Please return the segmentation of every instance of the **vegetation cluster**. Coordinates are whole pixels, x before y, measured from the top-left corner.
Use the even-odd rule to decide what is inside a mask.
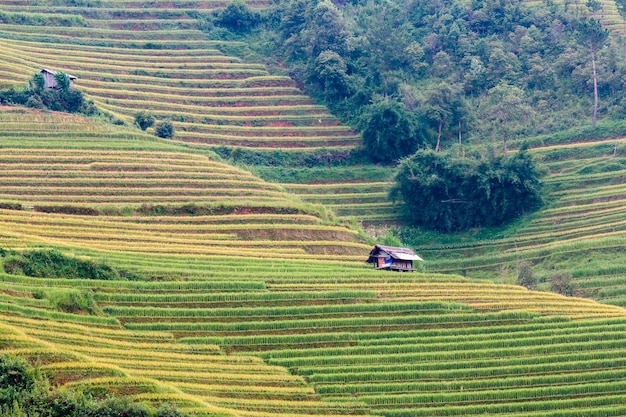
[[[57,278],[103,280],[116,280],[125,279],[136,280],[141,278],[130,272],[117,269],[103,263],[99,263],[74,257],[70,257],[57,250],[38,250],[27,252],[8,252],[3,249],[2,254],[3,271],[7,273],[17,275],[23,275],[31,277],[46,278]]]
[[[438,153],[432,150],[422,150],[402,161],[396,174],[394,187],[389,193],[394,200],[402,199],[405,203],[405,215],[411,223],[425,228],[445,232],[453,232],[481,226],[497,226],[516,218],[528,211],[538,208],[541,204],[540,191],[541,187],[540,176],[529,154],[522,150],[511,156],[498,156],[491,154],[486,157],[472,156],[457,158],[446,152]]]
[[[4,353],[0,358],[0,417],[43,416],[50,417],[182,417],[186,415],[169,405],[164,405],[158,408],[151,407],[143,403],[133,402],[125,398],[110,397],[106,398],[98,398],[79,392],[51,387],[48,379],[36,368],[20,357]]]
[[[36,73],[31,79],[28,84],[28,88],[21,90],[12,87],[4,90],[0,90],[0,104],[10,104],[24,105],[32,108],[73,113],[79,113],[90,116],[98,114],[98,111],[93,102],[85,100],[81,91],[75,88],[71,88],[69,76],[62,72],[57,72],[54,76],[57,87],[53,89],[45,87],[45,79],[41,73]]]
[[[588,19],[589,7],[566,2],[530,3],[518,0],[472,1],[447,0],[440,2],[331,2],[327,0],[279,0],[260,14],[237,2],[216,13],[207,25],[211,37],[246,38],[263,55],[270,64],[287,63],[289,74],[299,86],[328,106],[345,121],[360,128],[366,143],[381,144],[377,138],[372,143],[368,128],[393,114],[397,121],[392,124],[407,142],[400,156],[393,141],[387,156],[375,151],[375,161],[390,161],[412,153],[416,145],[437,148],[468,139],[475,143],[551,133],[590,123],[591,116],[619,120],[626,110],[623,98],[626,63],[622,45],[615,39],[610,38],[594,8],[594,18]],[[421,127],[416,132],[408,127],[413,123]],[[599,98],[594,107],[594,91]]]

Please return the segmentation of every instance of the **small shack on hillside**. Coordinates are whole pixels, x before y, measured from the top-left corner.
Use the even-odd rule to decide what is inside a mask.
[[[411,272],[415,271],[413,263],[415,261],[423,261],[423,259],[421,258],[408,248],[394,247],[382,245],[376,245],[371,251],[367,263],[373,263],[375,268],[381,270],[386,270],[399,271],[403,272],[407,271]]]
[[[45,81],[45,89],[57,89],[57,84],[54,76],[57,74],[57,71],[50,70],[45,68],[41,70],[41,72]],[[77,77],[69,74],[65,74],[68,76],[70,83],[70,88],[74,88],[74,82],[77,78]]]

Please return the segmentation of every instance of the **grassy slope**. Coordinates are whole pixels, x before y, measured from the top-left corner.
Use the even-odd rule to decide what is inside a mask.
[[[230,235],[242,223],[247,230],[265,224],[275,231],[286,217],[272,214],[189,217],[77,216],[2,210],[0,247],[52,246],[74,254],[108,262],[164,281],[98,281],[31,278],[1,274],[0,322],[3,348],[40,362],[56,383],[97,393],[113,392],[154,403],[170,402],[196,415],[290,416],[364,414],[386,415],[461,415],[531,413],[602,415],[623,413],[625,400],[623,350],[626,341],[625,310],[585,300],[531,292],[519,287],[476,282],[452,275],[420,274],[390,274],[371,270],[361,263],[340,262],[286,251],[276,258],[260,249],[245,253],[241,239],[233,247],[237,252],[215,254],[210,251],[229,248]],[[50,168],[51,161],[82,184],[93,172],[100,178],[99,185],[114,183],[121,172],[128,176],[174,170],[181,179],[207,161],[184,149],[137,133],[70,116],[55,128],[54,114],[3,112],[25,131],[18,148],[7,147],[3,162],[54,176],[59,170]],[[79,288],[92,291],[102,313],[90,316],[58,312],[47,301],[47,294]],[[47,198],[48,181],[42,173],[30,186],[42,192],[16,198]],[[123,158],[143,155],[141,166],[163,168],[149,171],[129,170]],[[313,216],[286,216],[293,221],[325,228]],[[119,169],[71,170],[87,163],[91,168],[114,163]],[[146,195],[147,187],[122,191],[130,198]],[[200,239],[213,239],[212,250],[194,243]],[[4,145],[17,144],[7,128]],[[308,247],[308,241],[292,241],[291,246]],[[22,163],[28,155],[40,155],[39,159]],[[215,163],[211,175],[224,175]],[[67,129],[61,137],[53,135],[59,129]],[[223,165],[222,172],[238,171]],[[52,160],[47,152],[60,152]],[[171,192],[185,193],[179,186]]]
[[[322,225],[316,215],[254,213],[230,215],[142,217],[113,215],[96,218],[3,210],[1,214],[0,243],[2,247],[52,246],[166,280],[151,282],[110,282],[47,280],[2,275],[0,305],[3,347],[43,362],[58,384],[78,385],[96,392],[118,392],[151,402],[170,401],[197,415],[330,415],[371,413],[389,415],[624,415],[624,309],[580,299],[527,291],[518,287],[471,281],[454,275],[421,274],[391,275],[370,270],[360,263],[334,260],[332,247],[329,254],[318,254],[334,245],[343,251],[367,251],[360,243],[351,243],[349,230]],[[33,205],[59,203],[51,198],[61,189],[84,197],[83,204],[104,209],[114,206],[135,207],[171,194],[176,201],[213,202],[211,180],[249,182],[260,206],[300,207],[271,187],[239,171],[208,162],[191,151],[125,131],[66,119],[58,127],[44,116],[15,115],[4,131],[7,170],[6,197]],[[50,40],[68,41],[85,57],[89,48],[75,44],[94,44],[96,59],[113,51],[95,44],[114,45],[119,34],[126,39],[117,53],[134,57],[150,55],[155,63],[161,53],[135,54],[132,43],[154,41],[154,33],[135,34],[88,31],[74,40],[58,29],[46,31]],[[41,294],[71,288],[91,289],[103,312],[99,317],[55,312]],[[553,163],[564,172],[607,163],[605,144],[578,145],[596,157],[586,164],[575,154]],[[1,65],[6,80],[26,79],[36,66],[25,49]],[[127,119],[137,102],[101,98],[101,104]],[[40,48],[36,29],[5,27],[4,34],[34,42],[33,53]],[[148,88],[143,75],[127,75],[123,90]],[[456,247],[438,267],[454,269],[460,252]],[[265,116],[245,127],[257,135],[267,125]],[[219,196],[250,206],[253,199],[223,192]],[[200,38],[184,43],[206,53],[208,46]],[[162,45],[173,44],[190,33],[171,33]],[[12,191],[10,183],[33,190],[27,195]],[[217,119],[238,120],[230,109]],[[561,146],[550,153],[571,152],[571,147]],[[99,19],[96,26],[110,29],[112,24]],[[2,43],[26,48],[23,40]],[[596,235],[609,251],[611,241]],[[268,205],[270,191],[280,201]],[[168,100],[154,100],[155,105],[167,106]],[[613,197],[620,193],[594,188]],[[28,7],[15,2],[10,10]],[[134,180],[149,187],[129,186]],[[223,94],[208,87],[205,93]]]

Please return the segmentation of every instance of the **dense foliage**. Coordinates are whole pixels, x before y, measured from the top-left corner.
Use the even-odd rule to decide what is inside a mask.
[[[75,88],[70,87],[70,80],[67,74],[58,71],[54,77],[58,88],[46,88],[44,78],[41,73],[36,73],[29,82],[28,87],[24,90],[18,90],[12,87],[4,90],[0,90],[0,104],[14,104],[25,105],[32,108],[43,109],[73,113],[79,113],[87,115],[96,115],[98,112],[93,102],[85,100],[82,92]]]
[[[372,160],[378,162],[387,162],[394,161],[414,153],[420,147],[424,145],[424,138],[418,130],[417,124],[412,115],[402,104],[391,100],[385,100],[370,106],[362,121],[362,132],[364,146]]]
[[[175,134],[175,130],[174,126],[170,120],[163,120],[156,124],[155,129],[155,133],[157,137],[172,139]]]
[[[163,406],[157,409],[142,403],[132,402],[127,399],[111,397],[104,399],[97,399],[81,393],[51,388],[47,379],[25,360],[12,355],[4,354],[0,359],[0,417],[15,417],[36,416],[59,417],[179,417],[186,415],[169,406]]]
[[[538,208],[542,202],[539,193],[541,185],[540,175],[530,155],[522,150],[512,156],[498,156],[491,154],[486,157],[473,156],[458,158],[448,153],[437,153],[431,150],[423,150],[402,161],[395,176],[395,183],[390,193],[394,201],[402,201],[407,220],[417,226],[444,232],[460,231],[475,227],[500,225],[516,218],[525,213]]]
[[[137,125],[140,129],[144,131],[148,128],[152,126],[154,124],[155,120],[154,116],[152,114],[145,111],[142,111],[138,112],[134,115],[135,125]]]
[[[232,30],[228,35],[214,30],[210,36],[249,36],[248,40],[279,70],[287,63],[289,73],[299,86],[326,104],[345,121],[365,131],[380,100],[400,102],[426,132],[425,143],[433,147],[447,147],[459,141],[509,140],[519,137],[560,131],[574,126],[591,125],[594,112],[594,63],[597,71],[598,118],[621,119],[626,109],[625,90],[626,66],[622,41],[606,38],[607,33],[596,20],[590,19],[592,7],[570,2],[526,2],[521,0],[473,1],[447,0],[439,1],[331,2],[327,0],[277,0],[261,19],[261,24],[249,34],[250,24],[244,30],[235,24],[223,25],[225,16],[231,21],[247,21],[250,11],[240,7],[217,13],[217,23]]]
[[[73,257],[69,257],[56,250],[38,250],[29,252],[16,253],[3,260],[3,270],[8,273],[43,278],[70,278],[91,279],[108,280],[131,279],[138,279],[137,276],[126,271],[121,271],[105,264]]]

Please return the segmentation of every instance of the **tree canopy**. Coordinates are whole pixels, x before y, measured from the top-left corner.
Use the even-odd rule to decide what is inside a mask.
[[[492,153],[485,157],[476,155],[460,159],[448,153],[437,153],[432,150],[421,150],[412,156],[403,160],[399,166],[395,176],[395,182],[390,192],[391,199],[401,204],[408,221],[414,225],[443,232],[454,232],[476,227],[500,225],[513,220],[525,213],[537,209],[541,204],[540,191],[541,187],[540,174],[531,157],[524,149],[511,156],[497,156]]]
[[[577,126],[591,125],[595,117],[621,119],[626,111],[625,93],[626,65],[624,46],[619,39],[609,37],[599,21],[587,18],[597,10],[599,2],[528,2],[521,0],[474,1],[446,0],[427,2],[417,0],[377,2],[310,0],[276,0],[268,10],[262,13],[251,44],[278,64],[274,70],[291,75],[299,86],[325,104],[345,122],[357,126],[363,132],[367,125],[359,122],[370,115],[380,97],[401,102],[423,130],[426,142],[443,149],[448,148],[460,137],[473,143],[497,139],[506,147],[509,141],[523,136],[551,133]],[[506,112],[501,97],[521,111]],[[595,59],[589,59],[592,46]]]

